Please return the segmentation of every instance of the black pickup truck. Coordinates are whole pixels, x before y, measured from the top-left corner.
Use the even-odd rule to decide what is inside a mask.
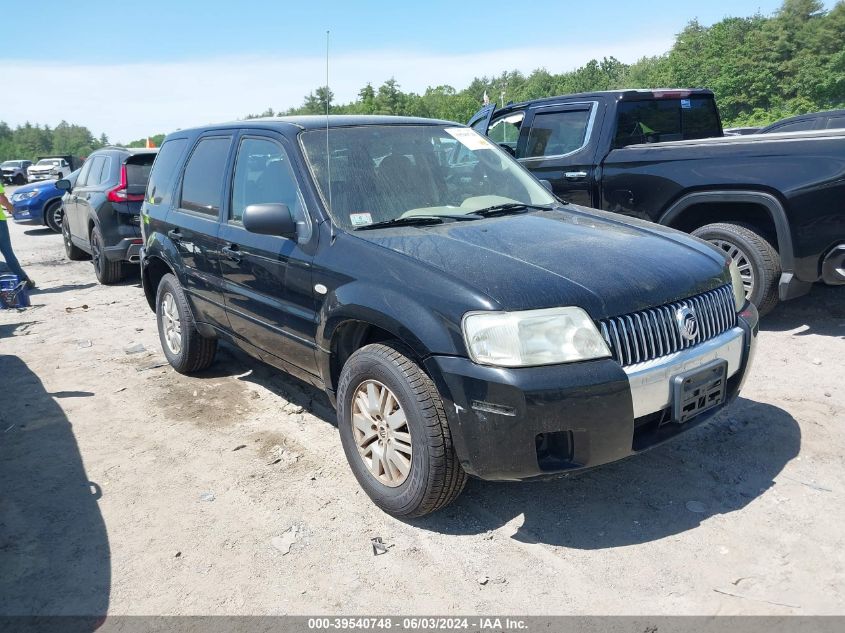
[[[494,105],[485,106],[468,124],[504,147],[538,178],[549,181],[556,195],[574,203],[638,217],[689,232],[724,249],[739,264],[747,294],[763,314],[771,310],[778,302],[806,294],[814,282],[845,285],[845,130],[838,130],[724,137],[713,93],[702,89],[668,89],[595,92],[532,100],[496,109]]]

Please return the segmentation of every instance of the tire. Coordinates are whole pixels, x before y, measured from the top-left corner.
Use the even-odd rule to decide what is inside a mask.
[[[176,277],[169,273],[164,275],[159,283],[156,294],[156,315],[160,341],[165,356],[172,367],[179,373],[190,374],[206,369],[213,363],[219,341],[202,336],[197,329],[184,292]],[[173,326],[175,330],[168,327]]]
[[[92,255],[92,262],[94,266],[95,274],[99,282],[105,285],[117,283],[123,278],[124,272],[123,261],[111,261],[106,257],[104,249],[104,242],[99,229],[95,226],[91,231],[90,240]]]
[[[67,256],[69,260],[76,261],[84,260],[89,258],[89,255],[81,249],[74,245],[71,239],[69,223],[63,221],[61,229],[66,256]]]
[[[47,206],[44,211],[44,224],[57,233],[62,233],[62,222],[64,214],[63,207],[61,200],[57,200]]]
[[[24,175],[19,173],[15,177],[13,182],[17,185],[21,185],[26,184],[27,180],[27,179]]]
[[[410,352],[400,342],[366,345],[352,354],[342,369],[338,387],[338,424],[343,448],[351,468],[360,485],[376,505],[389,514],[404,519],[423,516],[441,509],[456,499],[464,488],[467,478],[456,456],[442,402],[433,382],[411,358]],[[381,455],[393,455],[385,459],[376,459],[376,451]],[[396,416],[395,425],[387,421]]]
[[[777,251],[768,240],[758,233],[754,227],[745,224],[724,222],[706,225],[693,231],[693,235],[710,242],[720,248],[737,263],[743,276],[747,297],[757,308],[761,316],[770,313],[779,302],[778,285],[781,274],[780,258]]]

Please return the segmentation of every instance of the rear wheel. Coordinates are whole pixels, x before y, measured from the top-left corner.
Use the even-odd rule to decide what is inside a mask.
[[[62,222],[64,215],[62,201],[58,200],[48,205],[44,212],[44,223],[52,230],[57,233],[62,233]]]
[[[161,344],[165,356],[172,367],[180,373],[188,374],[206,369],[213,362],[217,347],[217,340],[203,337],[198,331],[184,293],[176,277],[169,273],[164,275],[159,283],[156,295],[156,313]]]
[[[411,358],[410,351],[396,341],[365,346],[351,355],[342,369],[338,387],[338,422],[342,444],[349,464],[360,485],[377,506],[393,516],[404,518],[423,516],[446,506],[459,496],[465,485],[467,477],[455,454],[442,402],[433,382]]]
[[[86,259],[90,256],[72,243],[69,223],[63,221],[62,224],[61,229],[66,256],[67,256],[69,260],[78,261]]]
[[[123,261],[111,261],[106,257],[103,238],[98,228],[94,227],[91,232],[90,242],[92,251],[92,260],[97,279],[103,284],[112,284],[121,280],[123,276]]]
[[[772,311],[779,301],[778,287],[781,271],[779,255],[770,242],[753,227],[745,224],[724,222],[706,225],[692,232],[695,236],[710,242],[725,252],[738,266],[747,298],[757,307],[761,316]]]

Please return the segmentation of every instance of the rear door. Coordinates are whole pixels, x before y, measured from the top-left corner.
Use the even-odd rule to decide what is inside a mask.
[[[234,165],[228,211],[221,229],[221,267],[224,281],[223,290],[230,324],[236,334],[258,348],[267,362],[289,369],[288,364],[312,374],[317,374],[315,351],[316,347],[316,307],[311,280],[311,255],[307,247],[312,238],[313,228],[288,151],[281,136],[260,132],[248,132],[239,138]],[[244,228],[242,219],[245,206],[259,203],[282,203],[287,205],[297,223],[298,235],[296,239],[251,233]]]
[[[80,243],[85,250],[90,251],[89,221],[93,216],[94,205],[104,189],[109,178],[112,157],[104,154],[98,154],[91,159],[91,165],[87,176],[81,185],[79,180],[73,190],[75,197],[74,222],[72,226],[72,234]]]
[[[229,331],[221,287],[219,230],[230,154],[234,133],[215,131],[199,137],[185,165],[175,203],[166,220],[167,235],[175,246],[184,267],[184,289],[191,302],[195,319]]]
[[[515,152],[519,161],[538,178],[550,181],[554,194],[570,202],[586,206],[593,206],[597,195],[595,180],[595,166],[596,144],[592,139],[598,109],[596,101],[528,109],[521,125]],[[491,127],[491,134],[499,122],[495,121]]]
[[[84,187],[96,157],[96,155],[85,162],[75,183],[71,190],[63,195],[63,206],[65,215],[63,221],[67,223],[71,235],[73,239],[78,238],[81,234],[77,200],[77,193],[78,189]]]

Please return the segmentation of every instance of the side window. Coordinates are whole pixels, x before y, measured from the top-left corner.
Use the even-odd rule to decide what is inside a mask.
[[[299,240],[304,241],[310,238],[310,222],[288,157],[281,145],[269,139],[253,138],[243,138],[240,143],[235,165],[229,219],[234,222],[241,222],[243,215],[243,211],[248,205],[262,203],[282,203],[288,206],[299,230]]]
[[[86,183],[93,164],[97,157],[93,158],[90,158],[86,160],[78,177],[76,183],[76,187],[80,187],[85,185]]]
[[[231,137],[211,137],[201,139],[194,149],[186,166],[183,179],[180,203],[180,208],[211,216],[217,216],[221,205],[222,197],[222,185],[225,175],[225,168],[231,141]]]
[[[524,112],[518,112],[492,121],[488,130],[487,135],[493,141],[507,149],[515,155],[517,144],[519,138],[520,130],[524,117]]]
[[[95,170],[96,166],[92,167],[92,171],[89,180],[89,185],[101,185],[106,184],[110,181],[112,159],[108,156],[102,156],[102,162],[99,174]]]
[[[581,110],[570,110],[535,114],[532,122],[524,155],[519,158],[526,158],[556,156],[568,154],[577,150],[585,144],[588,124],[591,110],[586,108]]]
[[[187,143],[187,139],[173,139],[165,142],[156,156],[151,171],[147,188],[147,198],[151,204],[169,204],[171,200],[171,188],[179,161]]]
[[[84,186],[97,186],[100,182],[100,178],[105,160],[105,156],[99,155],[90,159],[86,164],[86,166],[90,165],[89,170],[85,179],[81,177],[86,175],[83,171],[78,184]]]

